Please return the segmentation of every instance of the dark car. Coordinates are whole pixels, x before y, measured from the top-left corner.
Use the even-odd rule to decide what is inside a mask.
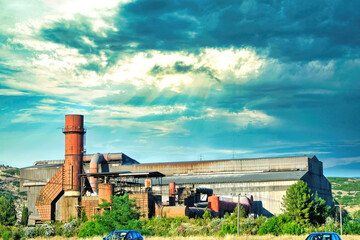
[[[341,238],[337,233],[331,232],[320,232],[316,233],[312,233],[305,239],[308,240],[341,240]]]
[[[143,238],[140,232],[133,230],[117,230],[119,231],[114,231],[108,234],[103,240],[143,240]]]

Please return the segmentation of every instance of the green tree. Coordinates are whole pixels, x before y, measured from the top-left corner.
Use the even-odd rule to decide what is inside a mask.
[[[316,191],[315,196],[313,199],[313,204],[310,213],[310,219],[311,223],[315,225],[318,224],[324,224],[326,221],[327,216],[328,216],[330,211],[330,207],[326,204],[325,200],[324,200],[318,196],[317,192]]]
[[[296,183],[290,186],[290,188],[286,191],[286,195],[283,196],[282,200],[282,205],[284,212],[288,214],[290,218],[300,224],[305,224],[310,222],[311,210],[313,206],[312,194],[306,182],[300,180]]]
[[[316,192],[314,196],[312,193],[306,182],[300,180],[296,183],[291,186],[286,192],[286,194],[283,198],[282,206],[285,213],[289,215],[291,219],[302,225],[305,224],[310,223],[314,225],[321,224],[325,224],[326,218],[329,214],[330,208],[323,199],[319,197]]]
[[[30,214],[31,214],[26,206],[24,205],[22,209],[22,214],[20,224],[24,226],[26,226],[28,223],[28,219]]]
[[[128,224],[129,221],[133,219],[139,219],[140,215],[138,208],[136,204],[135,199],[129,199],[128,195],[124,194],[123,196],[116,196],[112,197],[112,203],[110,204],[111,208],[110,207],[111,211],[109,209],[107,203],[103,204],[105,210],[101,217],[101,220],[109,226],[111,226],[113,230],[121,228]]]
[[[0,199],[0,224],[7,226],[11,226],[15,224],[16,222],[16,211],[14,201],[14,199],[12,195],[9,194],[5,196],[7,197],[1,196]]]
[[[82,226],[79,233],[79,237],[89,237],[97,235],[103,235],[107,233],[117,229],[117,230],[130,228],[135,229],[139,227],[141,223],[137,221],[139,219],[140,215],[138,208],[136,204],[135,199],[129,199],[128,195],[124,194],[123,196],[112,196],[112,203],[104,202],[98,206],[103,209],[103,215],[95,215],[95,220],[85,222]]]

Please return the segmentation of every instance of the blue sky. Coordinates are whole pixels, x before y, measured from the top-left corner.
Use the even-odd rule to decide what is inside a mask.
[[[30,165],[37,160],[64,159],[64,137],[61,132],[65,114],[83,114],[88,131],[86,145],[87,153],[123,152],[143,163],[150,162],[293,156],[315,154],[324,164],[326,176],[360,176],[360,60],[359,56],[360,36],[360,2],[335,0],[247,1],[214,1],[208,0],[190,1],[158,0],[136,1],[96,1],[74,0],[50,1],[0,0],[0,122],[0,163],[21,167]]]

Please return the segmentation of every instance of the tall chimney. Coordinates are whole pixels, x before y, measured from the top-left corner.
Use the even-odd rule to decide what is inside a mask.
[[[81,184],[81,179],[80,175],[82,172],[82,159],[84,150],[83,141],[83,136],[85,133],[84,127],[83,125],[84,119],[83,115],[65,115],[65,128],[62,130],[65,135],[65,154],[63,190],[64,188],[64,196],[80,196]]]

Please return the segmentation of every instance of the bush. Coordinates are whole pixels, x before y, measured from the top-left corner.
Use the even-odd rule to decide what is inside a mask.
[[[35,238],[36,236],[36,231],[35,227],[24,227],[23,229],[25,237],[28,238]]]
[[[358,210],[353,213],[353,218],[356,219],[360,220],[360,210]],[[359,198],[360,200],[360,195]]]
[[[282,230],[284,224],[287,223],[292,222],[291,218],[287,215],[286,214],[282,214],[278,216],[274,216],[268,219],[265,223],[260,226],[259,231],[258,230],[259,235],[271,234],[277,236],[283,233]]]
[[[20,240],[23,236],[23,232],[21,228],[16,227],[16,228],[13,229],[13,235],[12,233],[13,237],[13,240]]]
[[[136,204],[135,199],[129,199],[128,195],[124,194],[123,196],[112,196],[112,203],[104,202],[98,206],[104,210],[103,215],[96,215],[94,220],[86,222],[81,225],[78,237],[87,237],[103,235],[112,231],[117,230],[130,228],[130,227],[141,231],[142,226],[142,222],[137,220],[139,219],[140,215],[138,208]],[[64,225],[64,229],[70,227]],[[107,210],[111,207],[111,211]]]
[[[336,228],[334,220],[330,217],[329,216],[326,220],[325,227],[325,231],[328,232],[336,232]]]
[[[297,235],[301,235],[305,233],[305,228],[301,225],[294,221],[292,221],[290,222],[284,223],[281,227],[281,232],[282,234]]]
[[[78,237],[82,238],[86,238],[88,237],[105,235],[105,233],[108,233],[107,229],[98,221],[87,221],[82,225],[80,230],[78,234]]]
[[[220,231],[219,230],[218,235],[225,236],[223,235],[230,234],[237,234],[237,217],[235,214],[235,210],[234,213],[232,215],[226,214],[225,215],[223,219],[222,218],[222,223]]]
[[[2,237],[2,233],[4,233],[8,228],[7,227],[0,224],[0,237]]]
[[[77,230],[76,228],[78,225],[78,223],[76,219],[74,219],[69,222],[70,223],[64,223],[62,231],[63,229],[62,235],[66,237],[71,237],[76,235],[77,234]]]
[[[345,234],[349,234],[360,235],[360,223],[355,221],[353,221],[345,220],[343,226],[343,233]]]
[[[2,239],[5,240],[10,240],[12,236],[12,232],[8,229],[6,229],[5,232],[2,233]]]
[[[55,231],[53,227],[49,224],[44,224],[40,227],[44,230],[43,231],[45,237],[53,236],[55,233]]]

